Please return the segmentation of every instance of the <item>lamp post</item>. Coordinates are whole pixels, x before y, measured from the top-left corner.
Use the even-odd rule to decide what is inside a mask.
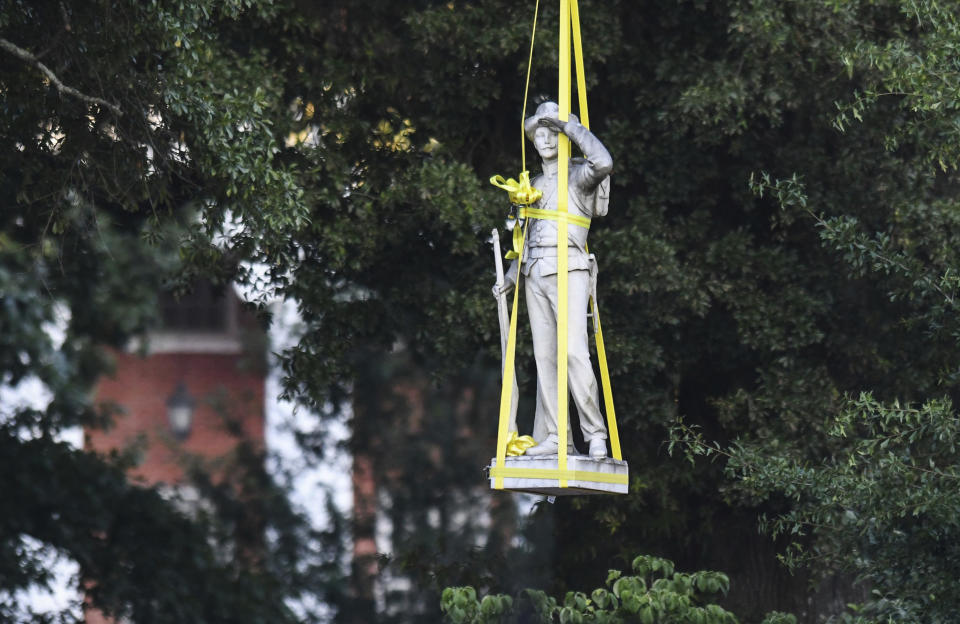
[[[196,401],[188,392],[184,382],[179,381],[173,393],[167,400],[166,404],[168,421],[174,437],[182,441],[190,435]]]

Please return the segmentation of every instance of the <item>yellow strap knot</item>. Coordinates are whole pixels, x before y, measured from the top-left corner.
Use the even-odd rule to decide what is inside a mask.
[[[506,455],[509,456],[520,456],[525,454],[526,450],[536,445],[536,441],[529,435],[519,436],[516,431],[511,431],[507,440]]]
[[[538,201],[542,196],[542,191],[531,186],[529,175],[529,171],[524,171],[519,174],[519,181],[512,179],[514,178],[505,179],[500,175],[496,175],[490,178],[490,183],[508,192],[510,201],[515,204],[524,205],[529,205]]]

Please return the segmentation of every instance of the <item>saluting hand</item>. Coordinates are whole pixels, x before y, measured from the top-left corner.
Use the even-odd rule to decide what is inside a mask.
[[[543,117],[539,119],[539,125],[549,128],[554,131],[563,134],[567,123],[551,117]],[[579,123],[578,118],[572,112],[569,116],[569,121]]]

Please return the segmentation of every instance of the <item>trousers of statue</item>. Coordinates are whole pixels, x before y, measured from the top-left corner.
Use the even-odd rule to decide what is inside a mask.
[[[539,443],[549,438],[556,440],[558,434],[557,325],[558,307],[557,276],[555,269],[549,274],[544,274],[545,263],[535,260],[529,267],[529,271],[524,283],[537,371],[537,390],[533,437]],[[600,410],[598,385],[590,360],[587,327],[587,309],[590,292],[590,274],[588,270],[568,271],[568,389],[577,408],[583,437],[588,442],[593,438],[607,439],[607,433]],[[572,444],[572,430],[566,413],[568,444]]]

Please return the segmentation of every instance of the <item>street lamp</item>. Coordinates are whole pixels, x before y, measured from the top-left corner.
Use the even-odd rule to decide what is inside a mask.
[[[189,394],[183,381],[179,381],[173,393],[167,400],[166,404],[168,421],[173,435],[179,440],[185,440],[190,434],[192,425],[194,408],[196,403],[195,399]]]

